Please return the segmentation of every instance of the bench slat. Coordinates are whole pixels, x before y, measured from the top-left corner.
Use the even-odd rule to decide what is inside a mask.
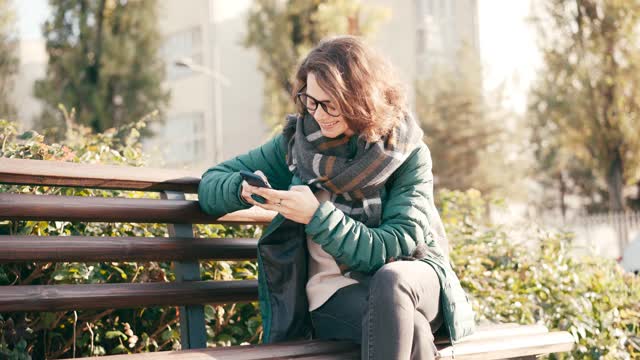
[[[516,325],[518,326],[499,328],[501,327],[481,327],[473,334],[464,338],[459,342],[457,344],[468,342],[475,342],[481,340],[495,338],[508,338],[514,336],[540,334],[548,333],[548,329],[542,325]]]
[[[0,183],[27,185],[67,186],[93,188],[150,191],[161,191],[166,190],[181,191],[187,193],[196,193],[200,180],[201,172],[181,170],[129,166],[84,164],[56,161],[0,158]]]
[[[309,341],[286,342],[277,344],[253,345],[199,349],[125,355],[115,355],[103,357],[106,360],[148,360],[152,359],[157,360],[171,359],[190,360],[242,360],[276,358],[299,358],[303,359],[314,358],[351,359],[354,353],[359,359],[359,347],[349,342],[337,341],[325,341],[313,340]]]
[[[246,360],[274,358],[324,359],[359,359],[359,346],[344,342],[312,340],[312,341],[278,343],[279,344],[240,346],[150,353],[126,355],[106,356],[104,360],[204,360],[215,359],[219,360],[230,359]],[[469,360],[484,359],[489,360],[532,356],[556,352],[570,351],[573,347],[574,341],[573,337],[567,332],[548,332],[507,337],[501,336],[499,332],[505,329],[488,327],[478,332],[486,334],[496,334],[496,336],[481,340],[462,342],[452,346],[437,346],[442,360],[450,359]],[[510,328],[521,334],[531,331],[540,331],[538,326],[514,326]]]
[[[542,325],[520,325],[516,323],[505,323],[501,324],[486,324],[477,326],[475,333],[464,338],[455,344],[485,339],[506,337],[518,335],[522,335],[547,333],[548,329]],[[451,343],[450,339],[446,336],[437,336],[434,340],[435,345],[450,345]]]
[[[571,351],[574,345],[574,339],[572,335],[567,332],[560,331],[553,332],[505,337],[488,338],[475,341],[461,342],[454,345],[445,347],[439,350],[442,360],[488,360],[530,356],[540,354]]]
[[[215,304],[256,301],[258,297],[257,280],[235,280],[233,281],[200,281],[165,283],[138,283],[104,284],[60,285],[35,285],[3,286],[0,295],[0,312],[31,311],[56,311],[90,309],[133,308],[156,306],[191,305],[202,304]]]
[[[265,224],[270,222],[277,213],[256,207],[236,212],[217,218],[204,213],[201,209],[197,201],[182,200],[139,199],[41,195],[0,193],[0,220],[6,219],[15,220],[48,220],[98,222],[174,223],[209,224]]]
[[[44,261],[61,262],[135,261],[190,260],[208,259],[217,260],[230,260],[255,259],[257,240],[244,238],[204,238],[156,237],[96,237],[74,236],[0,236],[0,262]]]
[[[328,359],[337,360],[360,360],[360,350],[354,350],[352,351],[337,353],[327,353],[315,355],[294,357],[296,359],[313,360],[324,360]],[[274,359],[291,359],[291,357],[279,357]]]

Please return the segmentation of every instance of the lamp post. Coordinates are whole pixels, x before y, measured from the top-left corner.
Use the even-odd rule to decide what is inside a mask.
[[[213,111],[215,131],[215,162],[219,163],[223,161],[223,149],[222,104],[221,89],[220,85],[227,87],[231,86],[231,82],[216,70],[219,63],[218,59],[215,59],[214,64],[215,69],[213,70],[201,65],[195,64],[191,58],[182,58],[175,61],[174,65],[187,68],[194,72],[203,74],[212,78],[214,87],[214,96]]]

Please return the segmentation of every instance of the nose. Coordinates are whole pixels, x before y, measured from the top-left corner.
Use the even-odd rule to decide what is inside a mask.
[[[313,114],[314,118],[318,120],[323,121],[327,120],[328,116],[329,116],[320,105],[318,105]]]

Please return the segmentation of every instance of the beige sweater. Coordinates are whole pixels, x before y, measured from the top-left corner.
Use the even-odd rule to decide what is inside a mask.
[[[357,281],[348,277],[343,275],[337,263],[333,257],[322,249],[321,246],[314,242],[310,236],[307,236],[307,242],[309,254],[308,274],[309,276],[306,286],[306,291],[309,303],[309,311],[313,311],[321,306],[338,290],[343,287],[356,283]],[[330,196],[327,191],[321,190],[315,193],[320,203],[329,201]]]

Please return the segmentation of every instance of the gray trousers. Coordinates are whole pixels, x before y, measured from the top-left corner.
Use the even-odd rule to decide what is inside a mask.
[[[339,290],[319,308],[310,313],[316,338],[350,340],[361,345],[361,359],[435,359],[437,354],[433,335],[443,323],[440,307],[440,286],[438,277],[432,267],[419,261],[395,261],[385,265],[370,277],[365,278],[357,284],[352,284]]]

